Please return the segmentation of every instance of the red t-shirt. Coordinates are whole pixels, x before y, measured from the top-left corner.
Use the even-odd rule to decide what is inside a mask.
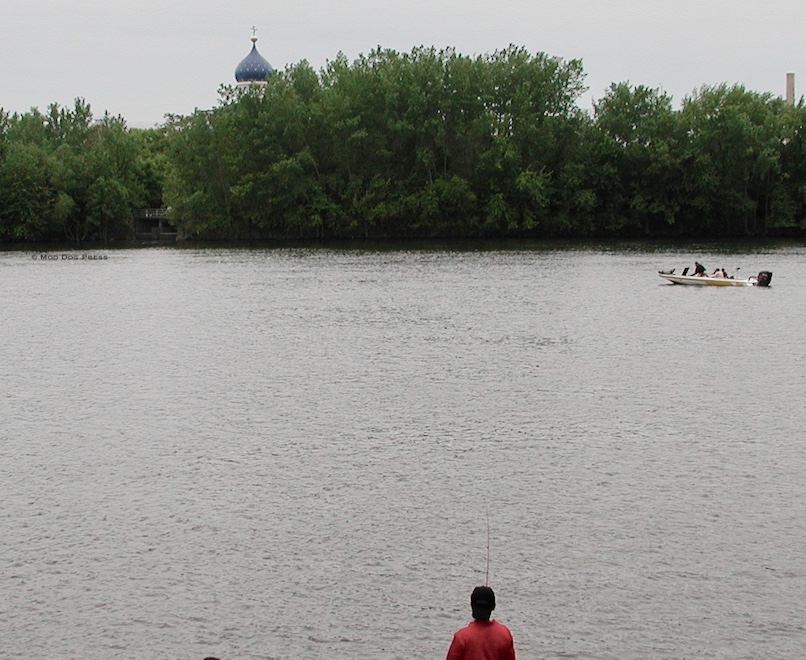
[[[448,652],[446,660],[516,660],[512,635],[508,628],[495,620],[483,621],[473,621],[467,626],[456,632]]]

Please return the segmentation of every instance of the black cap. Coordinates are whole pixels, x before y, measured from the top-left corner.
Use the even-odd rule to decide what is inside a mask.
[[[471,606],[475,608],[491,611],[495,609],[495,595],[492,589],[487,586],[478,586],[473,591],[471,595]]]

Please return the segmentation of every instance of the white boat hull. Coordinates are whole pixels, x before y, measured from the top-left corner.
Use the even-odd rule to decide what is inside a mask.
[[[758,278],[754,276],[743,279],[722,278],[703,276],[681,275],[659,271],[659,276],[674,284],[700,286],[719,286],[723,287],[730,286],[758,286]]]

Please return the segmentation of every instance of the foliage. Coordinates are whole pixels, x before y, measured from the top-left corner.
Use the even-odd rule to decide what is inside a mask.
[[[0,204],[0,238],[31,241],[68,239],[72,241],[128,239],[134,235],[133,210],[147,202],[160,206],[162,185],[158,172],[161,155],[150,148],[142,132],[129,130],[122,118],[106,115],[98,121],[93,120],[90,106],[78,98],[71,110],[53,103],[44,114],[35,109],[27,113],[10,115],[0,112]]]
[[[318,74],[304,61],[270,78],[265,86],[222,89],[222,103],[214,110],[175,120],[168,126],[176,176],[168,195],[176,220],[187,232],[201,235],[326,237],[483,235],[529,234],[542,229],[554,231],[556,209],[569,206],[561,172],[575,132],[568,127],[582,115],[574,103],[583,89],[581,64],[529,53],[513,46],[490,55],[469,58],[448,49],[418,48],[407,54],[379,48],[349,64],[341,54]]]
[[[467,57],[451,49],[417,48],[408,53],[378,48],[350,63],[341,53],[318,73],[305,60],[276,73],[263,85],[222,88],[218,107],[168,118],[161,128],[147,131],[129,130],[120,117],[93,118],[89,105],[79,98],[72,109],[57,106],[13,116],[0,110],[0,240],[113,240],[133,237],[135,208],[168,205],[172,221],[188,237],[228,239],[479,236],[745,236],[806,230],[806,108],[736,86],[703,87],[674,108],[671,97],[657,89],[615,82],[587,113],[577,106],[585,81],[581,61],[565,61],[512,46],[489,55]]]
[[[774,199],[781,192],[776,184],[781,178],[781,155],[785,130],[783,120],[786,108],[782,99],[774,99],[769,95],[749,92],[740,86],[721,86],[703,88],[693,96],[684,100],[681,120],[689,136],[686,176],[691,205],[707,224],[700,229],[721,235],[766,234],[770,225],[779,220],[772,215]]]

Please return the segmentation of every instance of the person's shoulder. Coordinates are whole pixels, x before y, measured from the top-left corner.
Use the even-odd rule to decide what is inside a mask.
[[[473,622],[472,622],[459,629],[454,633],[454,637],[461,638],[469,634],[470,634],[471,629]]]
[[[499,631],[501,633],[511,636],[511,632],[509,628],[504,624],[497,620],[490,620]]]

